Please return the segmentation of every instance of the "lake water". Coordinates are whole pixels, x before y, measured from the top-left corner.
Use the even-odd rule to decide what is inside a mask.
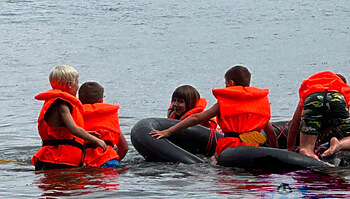
[[[268,0],[259,1],[255,0],[240,1],[234,0],[199,1],[145,0],[97,1],[1,0],[0,5],[0,158],[0,198],[48,198],[52,197],[99,198],[296,198],[304,197],[333,198],[350,198],[350,173],[347,168],[313,171],[307,170],[276,174],[260,174],[212,165],[208,163],[193,165],[145,162],[130,143],[130,129],[141,119],[151,117],[165,117],[173,90],[180,85],[191,84],[208,100],[209,107],[216,102],[210,90],[224,86],[224,74],[233,64],[242,64],[248,67],[253,75],[251,85],[270,89],[270,98],[272,109],[272,121],[289,120],[294,112],[298,98],[297,91],[302,80],[320,70],[331,70],[350,78],[350,3],[346,0],[333,1],[327,0],[302,0],[290,1]],[[37,119],[42,103],[33,99],[35,95],[50,88],[48,74],[54,66],[62,64],[72,65],[79,71],[81,83],[90,80],[96,81],[105,87],[105,102],[120,104],[120,125],[130,146],[129,152],[122,163],[125,167],[118,169],[91,169],[81,168],[36,172],[29,159],[40,147],[41,141],[37,131]]]

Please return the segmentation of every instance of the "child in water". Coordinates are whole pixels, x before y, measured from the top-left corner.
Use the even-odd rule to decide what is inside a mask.
[[[83,129],[84,123],[82,115],[84,111],[81,102],[75,97],[78,89],[78,72],[71,66],[64,65],[55,67],[51,72],[49,76],[49,79],[52,89],[41,93],[35,96],[35,99],[44,101],[38,120],[38,129],[42,142],[42,146],[40,150],[35,153],[31,160],[36,170],[42,170],[58,168],[64,168],[78,166],[82,166],[84,159],[84,140],[91,142],[95,147],[101,147],[101,151],[105,151],[107,147],[104,141],[90,134]]]
[[[86,82],[79,88],[79,98],[82,103],[84,107],[84,122],[86,130],[95,131],[99,134],[102,140],[104,140],[107,145],[107,149],[103,151],[99,148],[95,147],[89,143],[85,144],[86,152],[85,158],[84,162],[86,166],[99,167],[120,167],[119,161],[121,161],[125,156],[128,150],[128,145],[126,140],[120,129],[119,122],[118,111],[120,106],[118,105],[103,103],[104,89],[101,85],[96,82]],[[115,144],[117,147],[117,152],[114,148]]]
[[[300,135],[300,146],[299,153],[312,157],[319,160],[315,149],[319,148],[322,143],[330,141],[330,148],[320,155],[320,157],[326,157],[332,155],[341,149],[350,149],[350,116],[348,106],[349,108],[350,96],[350,87],[347,83],[346,78],[340,74],[337,74],[330,71],[322,71],[312,75],[307,79],[302,82],[299,91],[300,100],[297,106],[288,134],[288,148],[293,149],[295,145],[296,137]],[[329,130],[333,130],[333,133],[329,133]]]
[[[167,137],[182,130],[200,123],[207,122],[212,118],[218,116],[218,123],[224,134],[224,138],[220,138],[217,143],[216,154],[218,155],[224,150],[230,147],[243,146],[257,146],[264,143],[266,139],[259,131],[264,130],[270,145],[277,148],[278,146],[275,133],[270,122],[269,121],[271,116],[270,107],[270,103],[267,96],[269,92],[268,89],[262,89],[254,87],[249,87],[250,83],[251,75],[247,68],[242,66],[234,66],[225,73],[225,88],[213,89],[213,93],[218,101],[210,109],[200,113],[193,114],[170,128],[160,131],[156,130],[150,131],[151,136],[159,139],[163,137]]]
[[[204,112],[207,104],[207,100],[204,98],[200,98],[200,95],[198,91],[193,87],[189,85],[184,85],[179,87],[173,92],[170,106],[167,112],[167,117],[173,119],[183,120],[189,116],[198,113]],[[217,127],[216,117],[213,117],[208,121],[201,123],[202,125],[211,129],[216,129]]]

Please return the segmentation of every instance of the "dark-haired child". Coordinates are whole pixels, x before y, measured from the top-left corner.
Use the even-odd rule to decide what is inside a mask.
[[[167,117],[173,119],[183,120],[191,115],[205,111],[205,109],[207,105],[207,101],[205,98],[201,98],[199,92],[193,87],[189,85],[182,85],[175,90],[172,95],[171,104],[169,108],[167,113]],[[217,127],[216,117],[214,117],[209,120],[209,121],[201,123],[201,125],[205,126],[211,129],[218,130]]]
[[[96,131],[100,136],[102,140],[104,140],[107,145],[107,149],[103,151],[98,148],[96,148],[89,143],[85,143],[86,153],[84,162],[86,166],[99,167],[120,167],[119,161],[124,158],[128,150],[128,145],[126,140],[120,129],[119,122],[118,111],[120,106],[118,105],[103,103],[104,88],[96,82],[86,82],[79,88],[79,100],[83,103],[84,109],[84,119],[85,129],[91,131]],[[113,148],[116,144],[118,151]]]

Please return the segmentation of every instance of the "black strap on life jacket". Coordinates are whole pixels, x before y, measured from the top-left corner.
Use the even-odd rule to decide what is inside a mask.
[[[98,147],[94,145],[94,144],[90,142],[85,144],[84,145],[85,149],[90,148],[96,148]],[[107,140],[104,141],[106,144],[107,145],[114,147],[113,143],[111,141]]]
[[[51,146],[66,145],[70,145],[78,148],[82,151],[82,155],[81,164],[80,162],[79,166],[83,166],[83,162],[85,155],[85,150],[84,145],[83,145],[75,140],[75,138],[71,139],[61,139],[47,140],[43,140],[42,142],[42,146]]]
[[[224,137],[231,137],[240,138],[239,135],[241,134],[234,132],[225,132],[224,135]]]
[[[75,138],[71,139],[61,139],[47,140],[43,140],[42,142],[42,146],[52,146],[65,145],[69,145],[74,146],[82,150],[82,152],[85,152],[84,146],[80,143],[75,140]]]

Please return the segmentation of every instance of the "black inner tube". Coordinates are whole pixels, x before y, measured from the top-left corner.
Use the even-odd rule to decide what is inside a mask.
[[[213,132],[209,129],[200,125],[193,126],[182,131],[167,138],[157,139],[153,138],[148,134],[153,130],[164,130],[176,124],[179,120],[164,118],[146,118],[135,124],[131,131],[131,141],[135,148],[147,161],[162,162],[179,162],[188,164],[201,163],[205,161],[195,154],[200,154],[209,157],[215,153],[216,144],[216,140],[224,136],[217,132]],[[323,163],[303,155],[285,150],[265,147],[249,147],[251,148],[234,147],[226,150],[221,153],[218,160],[218,165],[246,168],[252,168],[256,167],[261,168],[267,168],[282,167],[295,169],[313,167],[320,167],[325,166]],[[273,122],[276,135],[279,136],[279,143],[281,148],[286,148],[286,141],[289,121]]]
[[[205,162],[194,154],[201,154],[207,156],[212,156],[215,152],[216,144],[216,140],[224,136],[217,132],[211,132],[211,130],[201,125],[197,125],[186,129],[168,138],[156,139],[151,137],[149,134],[152,130],[164,130],[174,125],[180,121],[176,120],[164,118],[147,118],[139,121],[131,130],[131,141],[135,148],[147,161],[174,162],[180,162],[189,164]]]

